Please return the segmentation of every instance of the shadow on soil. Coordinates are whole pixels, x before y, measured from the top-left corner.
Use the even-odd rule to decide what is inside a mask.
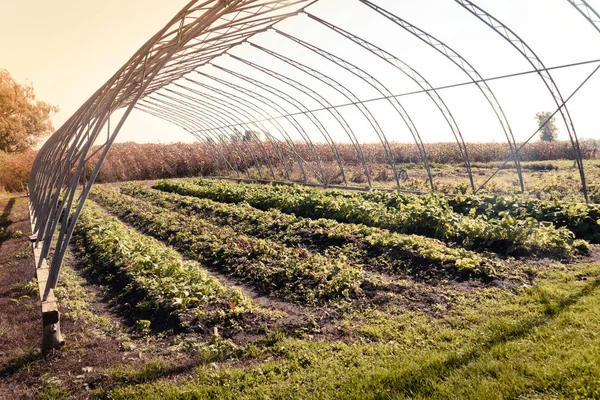
[[[3,243],[8,240],[14,238],[14,232],[6,229],[12,224],[12,221],[8,218],[10,215],[16,201],[16,198],[11,198],[8,202],[4,208],[2,213],[0,216],[0,249]]]
[[[151,363],[141,367],[132,374],[126,374],[125,376],[117,377],[113,382],[106,382],[106,377],[101,377],[88,381],[89,387],[97,387],[110,388],[112,390],[119,388],[125,388],[141,384],[148,384],[161,379],[185,375],[190,373],[202,363],[192,362],[181,365],[171,366],[158,362],[160,363]],[[101,394],[96,397],[99,399],[110,399]]]
[[[0,378],[5,379],[18,372],[28,367],[44,358],[40,352],[35,350],[31,350],[9,361],[6,365],[1,367],[0,372]]]
[[[11,222],[8,218],[16,201],[16,198],[11,198],[6,205],[1,215],[0,216],[0,228],[1,228],[5,229]]]

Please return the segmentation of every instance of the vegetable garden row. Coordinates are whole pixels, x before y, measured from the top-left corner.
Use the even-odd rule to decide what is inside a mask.
[[[204,180],[160,181],[152,187],[131,182],[118,189],[96,186],[76,228],[75,246],[92,275],[109,288],[112,296],[131,306],[130,312],[134,318],[150,318],[155,326],[174,326],[178,329],[208,332],[211,326],[237,326],[250,319],[268,319],[274,316],[230,282],[245,286],[255,293],[290,303],[311,306],[353,302],[364,297],[364,293],[381,275],[393,280],[408,279],[438,284],[451,281],[470,280],[486,283],[496,280],[519,280],[519,259],[543,255],[564,260],[571,259],[590,248],[584,238],[598,241],[598,208],[504,199],[467,197],[451,199],[435,195],[421,196],[380,192],[352,193],[285,186],[271,186]]]
[[[236,185],[229,183],[201,180],[188,183],[163,181],[156,185],[157,189],[229,203],[240,203],[245,202],[254,207],[265,210],[274,208],[308,218],[328,218],[347,223],[357,223],[403,233],[416,234],[436,238],[470,248],[484,248],[503,253],[539,253],[549,252],[559,256],[570,256],[574,246],[581,246],[582,242],[576,242],[574,234],[566,227],[555,227],[552,221],[539,221],[531,216],[516,219],[509,214],[498,214],[497,218],[488,218],[484,215],[476,216],[462,214],[454,211],[448,199],[440,195],[425,195],[381,194],[349,194],[339,191],[323,191],[295,186]]]

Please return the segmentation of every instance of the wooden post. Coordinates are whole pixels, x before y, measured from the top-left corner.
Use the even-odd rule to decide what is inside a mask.
[[[40,262],[41,248],[42,241],[37,242],[37,235],[33,234],[30,237],[33,252],[36,271],[36,276],[41,304],[43,333],[42,344],[42,353],[47,353],[52,350],[57,349],[64,344],[64,340],[61,334],[60,325],[60,313],[58,307],[58,303],[53,289],[50,289],[48,297],[44,301],[43,296],[45,292],[49,274],[49,268],[45,259]],[[32,234],[35,228],[32,222]],[[30,220],[33,222],[31,218],[31,206],[30,209]]]

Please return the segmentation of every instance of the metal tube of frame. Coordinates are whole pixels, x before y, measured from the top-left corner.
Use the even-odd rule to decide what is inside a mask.
[[[332,106],[325,98],[299,81],[289,78],[263,66],[254,63],[240,57],[233,55],[229,55],[233,58],[264,73],[269,75],[295,89],[303,93],[315,101],[328,111],[340,125],[350,140],[357,153],[358,160],[360,161],[364,168],[365,174],[368,174],[368,168],[364,159],[360,145],[349,125],[337,109]]]
[[[443,42],[412,24],[389,11],[376,5],[368,0],[358,0],[406,31],[413,35],[444,56],[466,74],[482,93],[493,110],[505,134],[518,176],[522,193],[525,189],[519,156],[516,150],[516,142],[508,120],[503,110],[494,93],[489,86],[486,81],[468,61],[458,53]]]
[[[280,114],[284,118],[293,125],[296,130],[300,135],[315,158],[317,164],[318,170],[317,178],[325,185],[325,177],[323,167],[317,150],[309,136],[301,125],[294,116],[289,115],[282,106],[267,97],[262,95],[254,90],[237,85],[230,82],[201,71],[196,71],[197,73],[214,80],[229,87],[233,88],[265,104]],[[211,64],[214,67],[224,72],[229,73],[235,76],[231,71],[217,65]]]
[[[567,106],[561,93],[551,74],[546,68],[544,64],[534,51],[526,42],[507,26],[496,18],[468,0],[454,0],[460,5],[492,29],[508,42],[513,47],[536,69],[540,71],[538,74],[545,84],[561,114],[566,126],[572,146],[575,152],[575,156],[579,171],[582,184],[583,192],[586,202],[589,203],[589,199],[582,157],[578,139],[572,119]]]
[[[224,85],[234,90],[258,101],[263,104],[268,106],[280,114],[281,117],[289,122],[300,135],[309,149],[315,154],[316,150],[306,138],[306,134],[302,127],[294,117],[287,115],[284,109],[276,103],[254,91],[232,83],[200,71],[195,72],[200,75]],[[322,182],[323,180],[323,172],[321,167],[317,172],[310,164],[306,163],[306,164],[313,172],[318,179]],[[294,147],[294,153],[301,154],[296,148],[293,141],[286,132],[286,131],[282,129],[281,133],[285,133],[286,140]],[[200,82],[194,81],[198,84],[202,85]]]
[[[213,115],[207,114],[200,116],[196,115],[191,109],[189,103],[162,95],[158,93],[160,95],[170,99],[169,100],[177,103],[177,105],[171,105],[173,110],[177,110],[183,114],[188,118],[195,120],[207,121],[212,121],[211,126],[220,127],[219,119]],[[249,177],[249,165],[247,160],[245,154],[236,142],[224,128],[220,128],[221,136],[224,141],[229,141],[234,150],[240,158],[240,161],[245,165],[246,173]],[[153,100],[164,105],[168,104],[166,100],[156,99],[153,95],[149,95],[143,100],[148,101]],[[239,165],[235,162],[237,168],[239,169]],[[220,125],[227,124],[227,122],[224,122]],[[156,106],[160,107],[160,104]]]
[[[82,201],[78,205],[74,215],[68,222],[66,232],[61,226],[57,247],[50,268],[50,272],[44,296],[46,298],[50,289],[55,289],[67,242],[68,243],[73,232],[74,226],[81,211],[85,200],[98,173],[101,165],[111,145],[136,103],[142,95],[145,89],[172,55],[177,51],[178,46],[171,46],[158,53],[158,61],[153,65],[153,69],[148,78],[145,75],[147,66],[143,66],[143,81],[136,89],[136,84],[132,84],[128,88],[137,93],[129,104],[124,114],[111,137],[111,141],[107,145],[92,173],[81,197]],[[224,14],[235,9],[241,2],[241,0],[232,0],[226,5],[219,3],[209,10],[198,20],[198,24],[187,32],[190,36],[194,37],[220,17],[220,13]],[[70,186],[69,202],[66,211],[63,215],[63,219],[66,223],[71,207],[75,190],[75,186]],[[78,181],[81,173],[82,163],[80,162],[73,176],[75,184]],[[100,115],[105,115],[106,111],[110,112],[112,100]],[[96,131],[86,146],[87,150],[97,135]],[[164,33],[168,28],[164,28],[161,32]],[[183,15],[188,11],[184,8]],[[84,151],[84,159],[87,151]],[[136,62],[139,64],[141,58]],[[180,42],[180,36],[177,41]]]
[[[360,67],[317,46],[304,41],[288,33],[272,28],[277,33],[312,51],[342,68],[350,72],[375,89],[383,96],[388,96],[387,100],[396,111],[409,130],[415,141],[428,176],[428,178],[432,191],[435,190],[427,153],[425,149],[419,133],[411,118],[397,98],[393,97],[389,89],[372,75]],[[373,117],[375,125],[383,145],[388,155],[395,177],[398,188],[400,188],[400,180],[392,150],[384,131],[381,128],[377,120]],[[366,107],[363,102],[363,106]]]
[[[551,121],[551,120],[570,99],[600,70],[600,64],[588,76],[567,99],[563,101],[559,108],[554,111],[538,128],[525,142],[521,144],[517,150],[517,152],[521,151],[525,145],[529,143],[541,130],[545,125]],[[506,160],[486,181],[482,186],[482,187],[494,177],[510,160]]]
[[[156,94],[177,103],[188,111],[198,119],[207,121],[205,119],[213,120],[217,120],[214,125],[218,127],[228,123],[227,118],[231,118],[232,122],[236,122],[233,116],[226,114],[224,115],[214,110],[214,108],[207,111],[206,106],[202,106],[195,101],[195,99],[187,99],[185,100],[179,99],[157,92]],[[238,153],[242,157],[247,170],[249,172],[249,165],[246,159],[245,153],[238,144],[234,137],[229,137],[230,141]],[[250,149],[250,155],[257,167],[259,163],[254,152]],[[228,133],[221,128],[220,128],[225,136]],[[201,111],[200,115],[195,114],[195,111]],[[258,169],[260,176],[262,176],[262,172]],[[236,128],[234,128],[234,135],[236,131]],[[152,99],[152,96],[147,97]],[[204,118],[200,117],[204,115]]]
[[[378,135],[384,146],[384,150],[392,166],[394,166],[393,158],[386,149],[384,136],[382,135],[382,131],[374,117],[369,110],[359,98],[354,93],[334,79],[300,62],[288,58],[272,50],[263,47],[249,41],[252,46],[256,47],[273,56],[291,65],[322,82],[341,94],[353,103],[367,120]],[[367,170],[366,175],[369,185],[371,187],[370,174]],[[397,184],[399,188],[399,180],[397,179]]]
[[[234,175],[240,176],[240,170],[231,152],[223,134],[218,135],[212,133],[215,129],[214,127],[209,130],[202,131],[208,140],[215,143],[220,143],[223,150],[217,149],[218,152]],[[191,126],[192,132],[201,130],[202,125],[196,121],[191,121],[188,115],[182,112],[178,109],[174,107],[170,107],[165,104],[160,105],[156,105],[149,102],[148,98],[144,98],[139,104],[151,109],[157,112],[161,111],[166,114],[180,119],[186,121],[187,124]],[[226,155],[230,156],[231,160],[228,160]]]
[[[430,98],[434,103],[446,121],[457,142],[460,154],[464,161],[472,190],[475,191],[475,187],[472,172],[470,160],[467,147],[461,132],[455,119],[444,101],[439,94],[433,87],[421,74],[389,52],[378,46],[333,24],[305,11],[305,14],[310,18],[329,28],[331,30],[350,40],[391,65],[397,69],[419,86]]]
[[[235,108],[226,106],[227,102],[223,105],[212,103],[199,95],[195,97],[167,88],[165,90],[177,96],[180,96],[194,102],[200,102],[203,106],[215,111],[213,112],[223,113],[231,118],[248,132],[252,132],[253,128],[249,124],[244,122],[238,115],[238,110]],[[261,140],[257,140],[258,143],[273,179],[276,179],[271,160]],[[260,166],[259,167],[259,173],[261,173]]]
[[[217,105],[221,104],[221,107],[226,107],[226,111],[232,114],[239,123],[243,123],[243,118],[247,118],[243,111],[236,105],[227,101],[213,102],[209,97],[198,91],[176,84],[177,87],[182,88],[195,94],[197,99],[201,98],[205,105]],[[267,163],[268,167],[274,180],[276,179],[274,169],[271,158],[266,149],[262,140],[258,140],[259,146]],[[253,122],[258,130],[264,132],[266,131],[266,127],[260,122],[259,123]],[[170,89],[165,89],[180,96],[188,97],[191,99],[192,97]],[[280,152],[276,152],[280,157],[280,161],[284,164],[284,160]],[[289,173],[286,166],[282,165],[286,173],[289,179]],[[273,144],[270,134],[265,137]],[[244,123],[248,130],[250,129],[248,123]],[[247,120],[252,120],[252,117]]]
[[[285,130],[279,123],[276,118],[263,108],[257,104],[255,104],[240,96],[217,88],[215,87],[186,77],[185,80],[200,87],[208,89],[222,96],[232,100],[242,105],[248,109],[261,115],[264,120],[269,120],[278,132],[284,139],[284,141],[290,151],[296,158],[303,177],[304,182],[308,181],[307,175],[304,167],[305,163],[310,169],[310,166],[304,161],[296,147],[294,142]],[[286,168],[286,173],[289,178],[289,173]],[[285,161],[282,161],[284,166],[286,165]]]
[[[278,146],[275,142],[276,140],[268,131],[268,130],[263,123],[255,118],[241,107],[240,106],[240,102],[234,103],[224,99],[215,97],[203,92],[175,83],[174,86],[192,93],[210,102],[227,106],[227,110],[237,115],[237,114],[256,125],[265,135],[265,136],[275,150],[278,157],[281,163],[287,178],[290,179],[289,171],[285,160]],[[258,141],[263,152],[269,164],[272,174],[275,179],[271,158],[266,150],[262,141]]]
[[[245,81],[270,93],[286,102],[302,112],[308,117],[311,122],[321,134],[330,148],[337,162],[344,180],[346,183],[345,174],[337,148],[326,131],[325,128],[317,117],[302,103],[288,94],[274,87],[256,79],[247,77],[248,76],[211,63],[212,66]],[[309,136],[308,139],[312,145],[312,141]],[[316,155],[318,158],[318,151]]]
[[[205,143],[213,149],[223,160],[225,168],[221,168],[221,165],[213,153],[209,152],[217,171],[226,170],[229,166],[231,170],[235,175],[235,168],[232,167],[226,159],[221,151],[216,145],[213,139],[209,137],[202,132],[196,133],[194,128],[189,124],[187,120],[182,120],[176,116],[170,115],[162,110],[152,110],[143,106],[141,102],[136,105],[136,109],[172,123],[179,126],[188,132],[200,142]]]

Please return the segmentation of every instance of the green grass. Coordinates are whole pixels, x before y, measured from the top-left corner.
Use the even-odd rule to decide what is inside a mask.
[[[482,399],[527,398],[598,398],[600,392],[600,264],[569,267],[557,264],[541,272],[536,285],[511,291],[489,288],[457,300],[455,306],[444,318],[436,319],[417,312],[357,312],[339,323],[343,328],[358,335],[355,341],[333,343],[283,337],[271,344],[274,358],[246,367],[230,366],[226,364],[199,367],[192,376],[176,382],[165,380],[120,388],[98,396],[113,399],[192,399],[210,398],[229,399],[263,398],[276,399],[302,398],[321,399],[465,398]]]

